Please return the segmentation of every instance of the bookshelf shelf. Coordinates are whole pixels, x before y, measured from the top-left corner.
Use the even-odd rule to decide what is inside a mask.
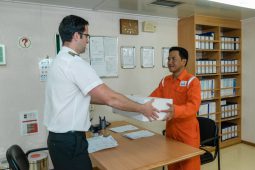
[[[209,49],[196,49],[197,52],[219,52],[221,50]]]
[[[233,120],[240,119],[240,117],[238,116],[233,116],[235,117],[225,118],[221,119],[221,122]]]
[[[241,51],[239,50],[220,50],[223,52],[235,53],[239,53]]]
[[[231,98],[242,97],[239,95],[235,95],[233,96],[221,96],[221,99],[226,99]]]
[[[219,100],[219,97],[214,97],[216,98],[210,98],[202,99],[202,102],[205,101],[218,100]]]
[[[242,87],[224,87],[226,88],[221,88],[221,90],[228,89],[240,89]]]
[[[208,112],[208,117],[215,120],[221,132],[223,128],[233,127],[237,128],[234,132],[235,137],[224,136],[224,140],[222,140],[220,144],[222,148],[228,146],[241,142],[241,93],[242,89],[241,80],[242,75],[241,70],[242,64],[241,60],[242,56],[241,47],[241,22],[238,20],[233,20],[213,17],[197,15],[185,18],[181,18],[178,22],[178,40],[179,46],[186,48],[188,51],[190,56],[187,68],[189,72],[195,75],[200,79],[201,87],[201,92],[202,102],[200,107],[199,116],[206,116],[205,110],[213,109]],[[221,110],[223,105],[225,110]],[[234,109],[229,107],[238,107]],[[232,133],[228,132],[227,135]]]
[[[198,74],[195,76],[200,77],[204,77],[215,76],[219,76],[221,74]]]
[[[221,73],[221,76],[224,78],[224,77],[228,77],[228,76],[239,76],[242,73],[238,71],[238,72],[232,72],[232,73]],[[223,77],[223,76],[225,76]]]
[[[239,137],[235,137],[237,138],[232,138],[228,140],[224,141],[221,141],[221,146],[222,148],[230,146],[241,142],[241,138]],[[238,133],[240,133],[239,131]]]
[[[209,89],[205,90],[200,90],[205,92],[208,91],[219,91],[221,89]]]

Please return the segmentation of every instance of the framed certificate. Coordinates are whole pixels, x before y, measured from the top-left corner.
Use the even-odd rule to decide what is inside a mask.
[[[136,67],[135,60],[135,47],[133,46],[122,46],[120,50],[121,56],[120,54],[121,58],[121,67],[125,69],[128,68],[126,69],[130,68],[134,68]]]
[[[1,44],[0,45],[0,65],[5,65],[6,64],[5,53],[5,46]]]
[[[144,68],[153,68],[154,66],[154,47],[141,47],[141,67]]]
[[[167,47],[163,47],[162,50],[162,67],[167,68],[168,67],[168,63],[169,49],[171,48]]]

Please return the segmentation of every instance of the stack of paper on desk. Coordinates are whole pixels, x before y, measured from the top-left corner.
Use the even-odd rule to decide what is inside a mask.
[[[96,137],[92,137],[87,139],[88,143],[88,152],[91,153],[101,150],[114,147],[118,146],[118,144],[116,140],[111,136],[104,137],[102,136],[98,136]]]
[[[147,130],[139,130],[141,131],[137,131],[129,133],[124,134],[124,136],[129,138],[132,139],[136,139],[146,137],[152,136],[155,134]]]
[[[172,104],[173,103],[172,99],[158,98],[148,97],[144,97],[133,95],[127,95],[127,97],[136,102],[143,104],[153,99],[154,99],[154,103],[153,101],[152,105],[159,110],[165,110],[169,109],[169,106],[166,104],[168,103]],[[113,108],[113,113],[116,113],[125,116],[135,119],[140,120],[138,121],[143,121],[145,122],[150,120],[147,117],[140,113],[134,112],[121,111],[121,110]],[[166,114],[165,112],[159,112],[158,114],[159,118],[156,120],[163,120],[165,118]]]
[[[114,132],[121,133],[126,131],[137,130],[138,128],[132,125],[125,125],[121,126],[112,128],[109,129]]]

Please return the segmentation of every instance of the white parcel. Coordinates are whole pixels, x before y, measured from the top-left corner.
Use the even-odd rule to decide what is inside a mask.
[[[171,99],[162,98],[148,97],[143,97],[135,95],[127,95],[128,98],[132,100],[141,104],[143,104],[153,99],[154,99],[154,103],[153,101],[152,105],[159,110],[166,110],[170,107],[166,104],[168,103],[172,104],[173,102],[173,100]],[[150,120],[145,116],[143,114],[136,112],[130,112],[124,111],[117,109],[113,108],[113,113],[119,114],[130,118],[136,119],[140,121],[144,121],[145,122]],[[159,118],[156,120],[164,120],[166,113],[164,112],[159,112],[158,114]]]

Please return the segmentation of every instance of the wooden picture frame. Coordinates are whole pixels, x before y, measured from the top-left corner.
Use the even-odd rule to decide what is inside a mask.
[[[120,34],[134,35],[138,35],[139,31],[138,22],[138,20],[124,19],[120,19]]]

